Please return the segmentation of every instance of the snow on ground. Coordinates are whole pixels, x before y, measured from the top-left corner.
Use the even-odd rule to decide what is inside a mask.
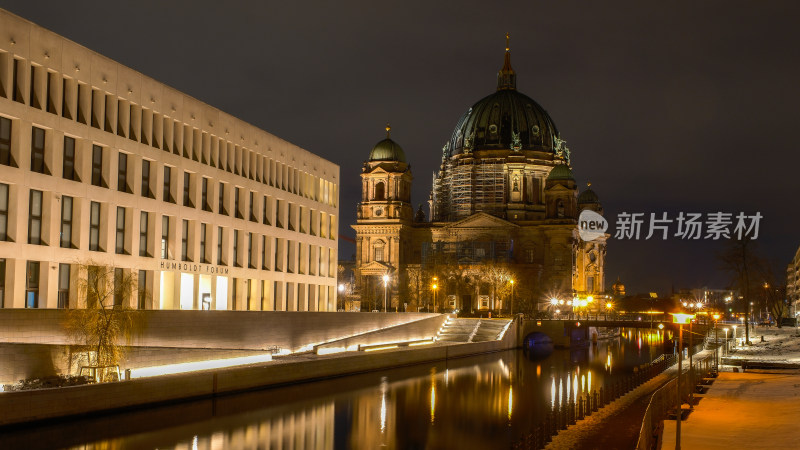
[[[681,448],[689,450],[698,449],[781,449],[798,448],[797,433],[797,418],[800,413],[800,377],[793,371],[774,373],[721,373],[681,426]],[[666,420],[664,426],[662,449],[675,448],[676,424],[675,420]]]
[[[750,332],[751,346],[736,346],[731,343],[730,352],[727,356],[734,359],[741,359],[778,362],[800,363],[800,336],[794,327],[785,327],[781,328],[771,327],[758,327]],[[737,331],[739,341],[743,340],[744,333],[741,327]]]

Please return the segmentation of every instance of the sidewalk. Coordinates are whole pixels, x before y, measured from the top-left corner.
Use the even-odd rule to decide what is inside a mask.
[[[681,448],[689,450],[700,449],[746,448],[753,449],[798,448],[798,428],[797,419],[800,415],[800,373],[795,370],[785,373],[721,373],[703,397],[681,426]],[[664,423],[663,449],[675,448],[676,421],[667,419]]]

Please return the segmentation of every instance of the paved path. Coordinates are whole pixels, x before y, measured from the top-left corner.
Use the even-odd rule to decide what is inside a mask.
[[[722,372],[688,418],[682,422],[681,448],[686,450],[701,449],[780,449],[800,448],[800,434],[797,421],[800,416],[800,374],[795,371],[791,373],[734,373]],[[663,449],[675,449],[675,421],[665,420]]]

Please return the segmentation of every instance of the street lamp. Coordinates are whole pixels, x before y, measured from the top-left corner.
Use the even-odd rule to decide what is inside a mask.
[[[344,293],[345,289],[345,285],[342,283],[340,283],[338,287],[339,295],[341,297],[343,297]],[[344,309],[344,299],[342,298],[341,303],[342,301],[342,308],[340,309]]]
[[[728,328],[724,328],[725,336],[725,341],[726,347],[723,356],[727,355],[728,343],[728,333],[729,329]]]
[[[433,296],[433,310],[434,314],[436,310],[436,293],[438,286],[437,281],[438,283],[438,279],[437,277],[433,277],[433,279],[434,283],[432,284]]]
[[[738,347],[737,338],[737,325],[734,325],[732,326],[733,330],[733,339],[736,347],[737,345]]]
[[[720,314],[716,313],[712,316],[714,320],[715,342],[715,370],[718,374],[719,370],[718,368],[719,362],[718,341],[718,337],[717,322],[720,317]]]
[[[611,313],[612,307],[613,309],[613,305],[611,302],[607,302],[606,305],[606,320],[608,320],[608,314]]]
[[[388,292],[388,283],[390,278],[388,274],[384,274],[382,278],[384,286],[384,312],[388,312],[387,306]]]
[[[696,316],[692,314],[674,313],[670,313],[673,317],[673,322],[679,324],[679,352],[678,363],[677,386],[677,405],[676,428],[676,450],[680,450],[680,438],[682,415],[682,407],[680,383],[682,372],[682,360],[683,356],[682,347],[682,325],[690,322]]]
[[[511,289],[511,296],[510,311],[512,318],[513,316],[514,294],[514,278],[510,279]],[[538,308],[538,303],[537,305],[537,310]]]

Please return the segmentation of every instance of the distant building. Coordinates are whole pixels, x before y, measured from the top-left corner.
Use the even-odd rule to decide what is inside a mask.
[[[800,248],[798,248],[792,261],[787,267],[786,294],[791,306],[794,308],[792,312],[793,317],[797,317],[797,309],[800,304]]]
[[[370,308],[381,309],[386,301],[388,308],[473,311],[488,310],[511,310],[513,299],[531,309],[552,297],[569,298],[604,292],[605,236],[586,243],[578,235],[578,214],[586,208],[603,214],[598,196],[589,188],[580,193],[570,166],[570,152],[548,113],[534,100],[518,91],[507,47],[503,66],[498,75],[496,91],[478,101],[463,114],[441,152],[441,169],[434,175],[427,216],[421,206],[415,214],[411,199],[412,172],[403,148],[388,135],[374,146],[362,168],[362,197],[357,209],[356,277],[357,290]]]
[[[307,310],[334,310],[336,289],[339,166],[13,14],[0,10],[0,308],[59,308],[77,306],[76,280],[87,275],[79,270],[88,262],[138,276],[139,289],[134,298],[125,299],[129,306],[142,309]]]

